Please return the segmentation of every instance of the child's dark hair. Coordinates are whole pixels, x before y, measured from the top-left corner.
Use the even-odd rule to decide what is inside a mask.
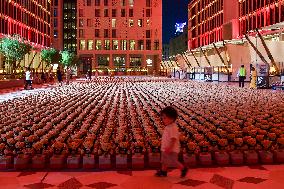
[[[178,115],[178,114],[175,108],[174,108],[170,106],[169,106],[165,108],[160,112],[160,115],[164,115],[175,120],[177,119]]]

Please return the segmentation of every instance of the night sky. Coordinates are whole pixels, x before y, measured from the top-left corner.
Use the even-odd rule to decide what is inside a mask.
[[[175,32],[175,23],[180,22],[188,22],[187,19],[188,15],[187,11],[188,3],[190,0],[163,0],[163,44],[164,44],[169,42],[169,39],[173,37]]]

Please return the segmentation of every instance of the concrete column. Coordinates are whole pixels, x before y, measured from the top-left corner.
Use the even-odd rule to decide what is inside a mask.
[[[126,63],[125,61],[125,67],[128,68],[130,67],[130,55],[128,54],[125,55],[125,59]]]
[[[142,62],[141,66],[145,68],[146,67],[147,67],[146,59],[146,55],[144,53],[142,56]]]
[[[109,68],[112,69],[114,68],[113,55],[111,54],[109,54]]]

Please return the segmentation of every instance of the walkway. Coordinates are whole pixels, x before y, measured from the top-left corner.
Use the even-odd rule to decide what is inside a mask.
[[[181,179],[179,177],[179,171],[175,170],[169,173],[169,177],[165,178],[158,178],[153,176],[155,172],[154,170],[142,171],[116,171],[94,172],[0,172],[0,178],[1,188],[10,189],[40,189],[44,188],[53,189],[57,188],[64,189],[146,189],[188,189],[192,188],[201,189],[246,189],[265,189],[269,188],[278,189],[283,189],[284,183],[284,165],[263,165],[265,166],[239,167],[209,168],[199,168],[190,170],[187,178]]]
[[[22,97],[37,93],[41,91],[43,91],[47,89],[48,88],[50,88],[55,85],[51,84],[44,84],[42,85],[36,85],[32,86],[35,88],[32,90],[25,90],[22,88],[16,88],[4,89],[0,90],[0,103],[4,101],[11,100],[13,99]]]

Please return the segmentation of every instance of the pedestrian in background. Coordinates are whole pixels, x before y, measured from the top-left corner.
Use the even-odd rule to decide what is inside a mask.
[[[246,70],[244,66],[245,65],[241,65],[241,66],[238,73],[239,81],[239,87],[243,87],[242,88],[244,87],[244,83],[246,78]]]

